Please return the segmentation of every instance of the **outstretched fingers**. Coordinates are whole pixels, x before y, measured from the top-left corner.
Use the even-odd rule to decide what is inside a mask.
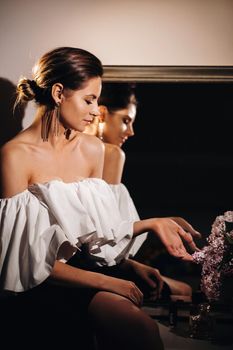
[[[178,234],[182,237],[184,241],[186,241],[190,248],[194,251],[198,251],[200,250],[196,245],[191,234],[191,233],[184,231],[182,227],[178,226],[177,231]]]
[[[186,231],[187,231],[193,236],[197,238],[201,238],[202,237],[201,233],[194,229],[193,226],[184,219],[181,217],[171,217],[171,219],[177,223],[179,225]]]

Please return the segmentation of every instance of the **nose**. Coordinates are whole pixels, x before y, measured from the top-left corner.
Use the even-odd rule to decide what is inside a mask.
[[[95,117],[98,116],[102,115],[101,114],[100,112],[97,104],[95,104],[90,112],[91,115]]]
[[[129,124],[127,125],[126,134],[129,138],[130,137],[134,135],[134,132],[133,125]]]

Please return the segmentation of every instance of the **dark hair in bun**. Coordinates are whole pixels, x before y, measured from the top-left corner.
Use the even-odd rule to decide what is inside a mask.
[[[56,83],[61,83],[64,87],[64,89],[76,90],[81,89],[88,80],[95,77],[102,77],[103,73],[103,68],[99,59],[91,53],[83,49],[70,47],[59,47],[43,55],[34,67],[33,70],[33,81],[25,78],[21,78],[17,86],[17,103],[33,100],[40,105],[45,105],[50,107],[54,105],[54,102],[51,96],[51,88]]]

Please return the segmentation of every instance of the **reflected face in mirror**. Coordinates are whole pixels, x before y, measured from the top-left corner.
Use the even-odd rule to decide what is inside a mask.
[[[126,140],[130,137],[134,135],[133,123],[134,123],[136,116],[136,104],[130,103],[127,108],[117,110],[113,112],[109,112],[107,108],[104,118],[103,129],[103,141],[109,143],[114,144],[121,147]]]

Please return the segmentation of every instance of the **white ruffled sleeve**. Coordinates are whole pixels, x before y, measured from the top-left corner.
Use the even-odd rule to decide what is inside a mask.
[[[138,213],[131,197],[126,187],[123,183],[119,183],[121,184],[111,184],[110,186],[115,196],[116,200],[117,201],[119,210],[123,219],[127,220],[127,219],[134,222],[140,220]],[[148,233],[146,232],[132,239],[131,247],[129,251],[128,252],[128,256],[134,256],[140,248],[145,240],[146,240],[147,236]]]
[[[57,258],[67,258],[71,257],[76,249],[70,245],[62,245],[67,242],[67,238],[61,228],[54,222],[53,217],[49,215],[48,209],[32,194],[27,190],[10,198],[0,200],[0,223],[1,227],[0,236],[0,289],[18,292],[29,289],[43,282],[50,274],[52,268]]]

